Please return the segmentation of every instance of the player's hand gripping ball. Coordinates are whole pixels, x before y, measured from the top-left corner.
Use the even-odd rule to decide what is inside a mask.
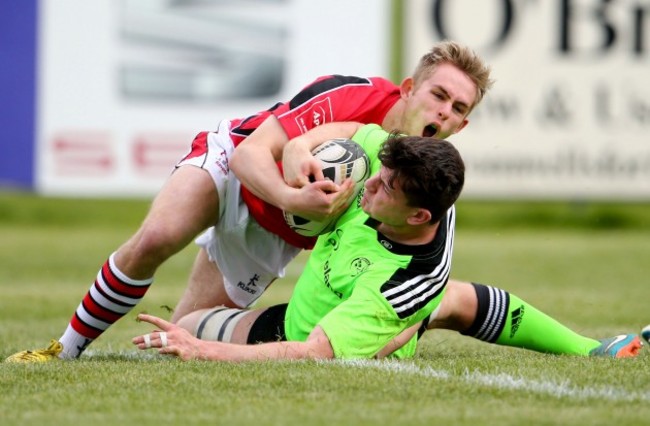
[[[312,154],[323,163],[323,175],[337,184],[342,184],[347,178],[351,178],[355,184],[352,199],[358,195],[369,175],[370,169],[368,157],[360,145],[350,139],[338,138],[324,142],[313,150]],[[304,236],[316,236],[330,231],[338,217],[333,217],[323,221],[315,221],[306,219],[284,211],[284,218],[289,227],[297,233]]]

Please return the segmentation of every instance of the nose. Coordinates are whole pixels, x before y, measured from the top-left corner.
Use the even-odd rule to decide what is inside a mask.
[[[451,109],[452,107],[451,103],[444,103],[440,108],[438,112],[438,114],[441,118],[445,119],[449,117],[451,113]]]
[[[368,192],[373,192],[375,191],[377,187],[377,183],[379,180],[379,176],[378,174],[374,176],[367,179],[364,184],[365,190]]]

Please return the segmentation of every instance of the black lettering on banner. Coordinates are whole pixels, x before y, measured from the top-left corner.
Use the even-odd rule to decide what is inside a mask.
[[[504,44],[510,33],[515,20],[515,15],[514,6],[512,0],[497,0],[497,3],[501,3],[502,15],[503,19],[497,26],[497,33],[495,39],[489,42],[484,48],[495,49]],[[433,27],[440,39],[456,39],[455,35],[447,26],[448,21],[447,16],[447,8],[448,2],[445,0],[434,0],[432,3],[432,21]]]
[[[555,34],[557,53],[576,57],[579,53],[604,56],[619,46],[636,56],[640,56],[646,53],[646,28],[650,11],[650,4],[639,1],[588,0],[555,0],[552,5],[557,9],[553,14],[554,20],[545,24],[549,34]],[[482,46],[474,46],[481,50],[500,50],[513,34],[516,27],[526,26],[525,20],[539,19],[539,13],[525,13],[524,7],[537,6],[542,2],[549,2],[553,0],[492,0],[494,10],[498,10],[500,19],[493,23],[493,28]],[[450,18],[450,7],[458,5],[458,0],[430,0],[430,27],[439,39],[465,39],[454,27],[455,20]],[[578,34],[584,34],[594,40],[577,40]],[[591,29],[591,31],[578,31],[578,27]]]
[[[601,29],[603,34],[602,41],[600,48],[602,52],[609,50],[614,44],[617,37],[617,33],[615,28],[608,16],[608,6],[611,0],[600,0],[596,2],[590,10],[583,11],[577,8],[573,0],[560,0],[560,24],[559,51],[563,53],[571,53],[574,49],[573,31],[579,23],[578,18],[585,16],[587,20],[592,19],[595,25]]]
[[[594,0],[590,2],[571,0],[560,0],[559,9],[560,22],[558,26],[560,30],[558,51],[565,54],[576,52],[578,43],[575,39],[574,32],[577,26],[587,25],[595,28],[595,32],[601,34],[600,41],[592,47],[593,53],[604,55],[615,48],[619,42],[625,43],[623,49],[628,50],[634,55],[639,56],[645,53],[644,36],[644,30],[650,9],[650,5],[643,5],[638,2],[624,2],[609,0]],[[614,20],[615,9],[629,8],[619,15],[625,20]]]
[[[557,125],[564,126],[570,123],[572,117],[571,116],[570,110],[567,106],[569,101],[565,98],[569,95],[566,91],[561,88],[556,86],[551,89],[546,96],[543,103],[541,113],[543,120],[547,122],[552,122]]]

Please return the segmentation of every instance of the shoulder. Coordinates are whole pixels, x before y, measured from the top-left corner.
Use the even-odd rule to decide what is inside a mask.
[[[383,77],[370,77],[369,79],[373,86],[388,91],[399,90],[399,86],[394,83],[391,81]]]
[[[391,92],[399,88],[395,84],[382,77],[367,77],[333,74],[331,75],[320,76],[303,88],[302,92],[311,92],[322,93],[336,91],[344,91],[348,90],[359,91],[368,90],[386,92]]]

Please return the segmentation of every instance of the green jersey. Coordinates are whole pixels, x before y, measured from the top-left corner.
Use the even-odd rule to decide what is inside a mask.
[[[330,340],[336,358],[372,358],[397,335],[426,318],[439,307],[450,272],[455,218],[453,206],[443,218],[433,241],[424,245],[414,246],[401,244],[391,240],[376,230],[377,223],[360,208],[361,193],[357,198],[340,218],[331,232],[320,236],[296,285],[285,315],[285,332],[288,340],[304,341],[317,324],[322,328]],[[381,164],[377,157],[380,147],[389,135],[377,125],[365,125],[351,138],[363,147],[371,162],[371,175],[379,171]],[[416,350],[417,336],[392,355],[401,358],[412,356]]]

